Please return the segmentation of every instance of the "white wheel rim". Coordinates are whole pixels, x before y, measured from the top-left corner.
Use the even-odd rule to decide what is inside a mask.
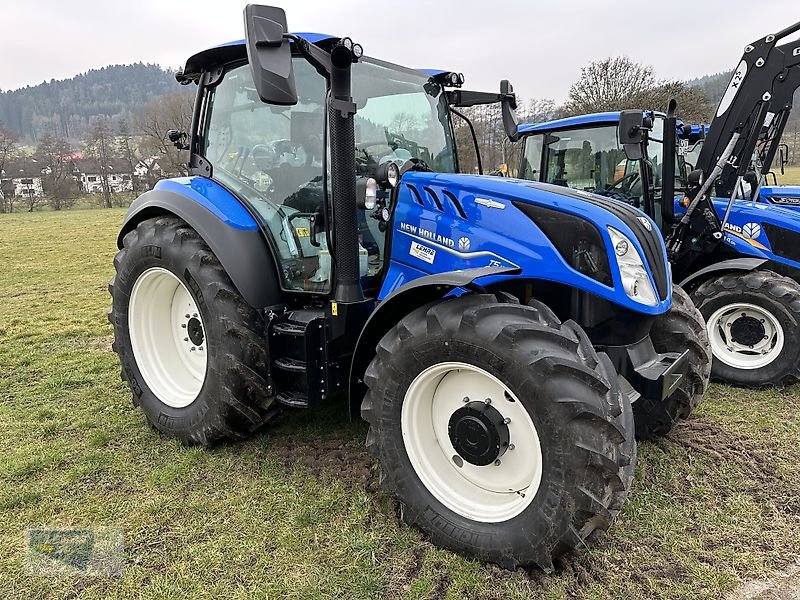
[[[729,366],[740,369],[757,369],[769,365],[778,357],[783,349],[785,340],[784,331],[778,319],[771,313],[762,307],[748,303],[733,303],[716,310],[707,321],[707,327],[714,357]],[[754,341],[754,344],[742,343],[732,332],[736,331],[737,324],[741,324],[746,319],[755,319],[763,330],[758,340],[750,339],[744,341]]]
[[[528,413],[513,393],[497,378],[480,368],[461,362],[446,362],[429,367],[416,377],[406,392],[401,413],[401,428],[405,448],[415,472],[428,490],[447,508],[467,518],[482,522],[501,522],[513,518],[529,506],[538,491],[542,474],[542,454],[538,433]],[[489,398],[493,407],[508,419],[509,447],[496,463],[479,467],[462,459],[461,467],[453,460],[458,454],[450,439],[448,427],[452,414],[465,405],[465,397],[472,401],[484,401]]]
[[[182,282],[170,271],[158,267],[145,270],[135,282],[130,299],[128,315],[129,330],[134,357],[145,383],[161,402],[173,408],[183,408],[191,404],[199,395],[205,379],[207,364],[207,348],[202,318],[191,294]]]

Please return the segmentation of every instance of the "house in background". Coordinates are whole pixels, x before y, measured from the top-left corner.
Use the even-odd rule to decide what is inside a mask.
[[[6,162],[0,175],[0,194],[9,193],[16,197],[40,197],[44,195],[42,181],[42,167],[34,158],[24,158]]]
[[[73,171],[82,191],[89,193],[103,193],[103,169],[98,161],[91,159],[75,159],[73,163]],[[109,188],[112,193],[127,192],[133,191],[133,182],[129,163],[120,159],[109,159],[106,170]]]

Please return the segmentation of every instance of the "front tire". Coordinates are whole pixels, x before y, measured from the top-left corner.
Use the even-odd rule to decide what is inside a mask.
[[[756,388],[771,386],[782,387],[797,381],[800,376],[800,284],[791,279],[768,270],[759,270],[746,273],[729,273],[705,282],[693,293],[692,298],[705,318],[713,353],[712,378],[735,385]]]
[[[584,331],[573,322],[561,323],[545,305],[534,301],[531,306],[499,303],[493,295],[476,295],[442,300],[413,311],[384,336],[364,377],[368,390],[362,405],[362,416],[370,425],[366,447],[381,461],[383,486],[399,498],[402,518],[426,532],[435,544],[508,568],[534,564],[551,571],[554,557],[589,544],[609,526],[626,498],[633,476],[636,451],[631,406],[619,391],[616,372],[606,354],[597,355]]]
[[[143,221],[124,236],[122,248],[114,259],[116,274],[109,287],[113,302],[108,318],[114,327],[115,341],[113,347],[120,359],[123,379],[129,383],[134,405],[140,406],[153,427],[188,444],[211,445],[222,441],[243,439],[274,418],[279,411],[267,377],[269,363],[265,348],[263,319],[239,294],[210,248],[191,227],[177,217],[160,217]]]
[[[633,405],[637,437],[641,439],[652,439],[668,434],[680,420],[687,419],[700,402],[708,386],[712,363],[711,348],[706,329],[705,321],[687,293],[679,285],[673,285],[673,303],[670,311],[656,318],[650,333],[655,352],[664,353],[688,350],[687,372],[679,387],[669,396],[663,400],[640,398]]]

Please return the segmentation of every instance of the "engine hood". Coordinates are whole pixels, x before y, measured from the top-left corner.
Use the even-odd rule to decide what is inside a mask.
[[[659,315],[671,306],[670,274],[664,244],[656,225],[639,210],[618,201],[588,193],[558,186],[518,179],[488,176],[414,172],[406,172],[398,189],[392,250],[393,259],[427,270],[451,270],[490,265],[519,266],[525,276],[555,281],[583,289],[639,312]],[[600,250],[610,265],[613,281],[605,284],[575,270],[564,258],[565,253],[554,238],[562,237],[576,222],[595,227]],[[656,306],[647,306],[628,298],[621,286],[621,279],[609,230],[610,226],[629,238],[647,266],[648,274],[660,300]],[[548,233],[525,206],[535,207],[579,218],[550,221]],[[415,256],[411,242],[430,246],[431,252],[423,257]],[[408,260],[409,253],[420,260]]]

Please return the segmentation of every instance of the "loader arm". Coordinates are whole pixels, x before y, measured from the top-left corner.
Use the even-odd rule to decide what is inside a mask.
[[[777,45],[800,30],[800,21],[776,34],[770,34],[748,45],[732,76],[725,93],[719,103],[696,165],[708,178],[735,132],[740,136],[726,165],[716,182],[716,197],[729,197],[734,194],[737,180],[749,167],[754,150],[758,147],[764,166],[761,173],[768,171],[777,149],[777,145],[791,109],[793,94],[800,85],[800,40]],[[767,135],[762,134],[767,126]]]

